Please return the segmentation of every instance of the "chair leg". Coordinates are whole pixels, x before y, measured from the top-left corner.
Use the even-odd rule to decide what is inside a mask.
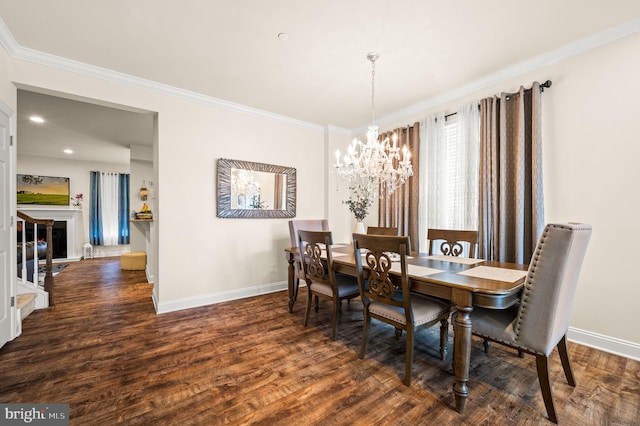
[[[406,331],[406,348],[405,371],[405,376],[403,382],[408,388],[411,384],[411,375],[413,358],[414,350],[413,352],[414,344],[413,340],[414,338],[414,332],[413,327],[409,325]]]
[[[489,350],[491,346],[491,341],[487,340],[489,339],[484,339],[483,344],[484,348],[484,352],[488,354]]]
[[[337,320],[339,308],[341,305],[341,300],[336,300],[334,299],[333,307],[332,320],[332,339],[334,340],[336,339],[337,329]]]
[[[541,355],[536,355],[536,364],[538,376],[544,402],[547,412],[549,418],[552,422],[557,423],[557,419],[553,400],[548,371],[548,357]]]
[[[400,336],[401,338],[402,333],[402,329],[398,328],[395,328],[395,334],[396,340],[399,340]]]
[[[363,327],[363,331],[360,351],[359,356],[360,359],[364,359],[365,354],[368,340],[369,336],[369,331],[370,327],[371,319],[368,312],[368,307],[365,306],[363,314],[364,314]]]
[[[306,308],[304,324],[304,327],[307,327],[310,313],[311,309],[313,295],[309,288],[307,289],[308,293]]]
[[[567,381],[571,386],[575,387],[576,385],[575,379],[573,374],[567,349],[566,340],[566,334],[560,341],[557,346],[563,368]]]
[[[441,320],[440,335],[440,354],[441,360],[444,360],[446,356],[447,350],[448,333],[449,323],[446,318]]]
[[[315,312],[318,313],[319,309],[319,298],[316,294],[315,299]]]
[[[297,300],[299,289],[299,287],[300,279],[296,277],[294,280],[294,281],[293,300]]]

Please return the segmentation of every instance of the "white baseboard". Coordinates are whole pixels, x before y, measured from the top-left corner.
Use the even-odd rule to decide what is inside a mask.
[[[580,344],[614,354],[635,360],[640,361],[640,344],[588,331],[570,327],[567,334],[568,340]]]
[[[222,292],[165,302],[158,302],[155,298],[154,292],[153,300],[157,313],[160,314],[192,308],[250,297],[286,290],[288,287],[286,281],[278,282]],[[287,298],[283,298],[283,304],[288,304]]]

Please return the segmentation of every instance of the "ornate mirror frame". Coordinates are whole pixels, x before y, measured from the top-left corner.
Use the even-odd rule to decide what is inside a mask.
[[[217,217],[222,218],[290,218],[296,216],[296,169],[294,168],[253,162],[227,159],[222,158],[217,160]],[[286,175],[286,204],[283,210],[265,209],[233,209],[231,204],[232,184],[231,173],[232,169],[240,169]]]

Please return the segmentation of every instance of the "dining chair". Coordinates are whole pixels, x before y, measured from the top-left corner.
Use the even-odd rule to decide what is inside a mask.
[[[566,337],[579,275],[592,230],[591,225],[571,223],[567,224],[547,224],[537,244],[530,264],[519,304],[507,310],[494,310],[476,307],[471,313],[472,333],[487,339],[535,356],[538,377],[546,410],[551,422],[558,423],[551,391],[548,368],[548,358],[553,349],[557,346],[566,379],[572,387],[576,385],[567,350]]]
[[[357,272],[358,283],[364,308],[363,332],[359,357],[364,358],[368,342],[371,318],[390,324],[398,330],[406,330],[406,342],[404,384],[410,387],[414,348],[414,333],[419,329],[429,327],[440,322],[440,357],[444,360],[448,335],[448,319],[452,308],[451,304],[410,292],[410,286],[408,273],[407,256],[410,252],[410,240],[408,236],[387,236],[360,234],[353,234],[353,243]],[[390,253],[399,254],[399,260],[393,262]],[[392,270],[400,273],[399,277],[390,275]]]
[[[289,220],[290,241],[291,247],[298,247],[298,230],[323,231],[329,231],[328,219],[312,219],[310,220]],[[299,286],[299,279],[305,279],[301,264],[298,260],[294,262],[294,278],[295,282],[294,291],[294,299],[297,299],[297,295]]]
[[[468,248],[468,257],[475,258],[476,254],[476,248],[478,244],[478,231],[472,230],[454,230],[429,228],[427,232],[427,238],[429,242],[428,249],[428,254],[432,255],[436,254],[437,242],[440,242],[439,248],[442,255],[457,256],[461,256],[464,251],[463,242]]]
[[[318,312],[318,298],[328,299],[333,302],[332,321],[332,332],[331,336],[335,341],[337,329],[337,321],[341,300],[349,300],[359,296],[357,279],[351,276],[335,273],[333,265],[332,248],[332,235],[330,231],[312,231],[298,230],[298,243],[303,272],[307,285],[308,294],[304,324],[307,328],[313,297],[316,297],[316,312]]]
[[[379,227],[369,226],[368,225],[366,234],[381,235],[398,236],[398,228],[396,227]]]

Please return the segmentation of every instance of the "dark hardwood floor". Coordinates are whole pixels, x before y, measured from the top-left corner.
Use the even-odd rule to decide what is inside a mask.
[[[23,334],[0,349],[0,402],[69,403],[71,425],[153,424],[164,425],[190,424],[339,425],[480,425],[549,424],[541,397],[533,356],[519,358],[516,353],[494,344],[488,355],[483,352],[481,340],[473,340],[470,391],[464,414],[456,413],[452,388],[451,355],[444,362],[438,359],[438,328],[417,333],[412,387],[405,387],[401,381],[404,368],[404,336],[396,341],[393,329],[374,320],[366,359],[358,359],[362,319],[361,303],[344,304],[336,341],[330,340],[330,305],[321,302],[320,313],[311,315],[309,327],[303,328],[304,306],[299,300],[292,315],[288,313],[287,294],[283,292],[156,316],[151,298],[152,285],[146,283],[144,272],[120,271],[118,257],[73,262],[55,278],[56,307],[32,313],[23,323]],[[551,359],[551,378],[560,425],[640,425],[640,363],[569,342],[577,387],[566,384],[557,353]],[[306,289],[301,288],[299,299],[306,300]]]

